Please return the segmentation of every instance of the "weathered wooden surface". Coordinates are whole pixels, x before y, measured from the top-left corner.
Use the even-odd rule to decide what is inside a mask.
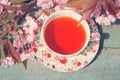
[[[65,73],[54,71],[52,70],[47,68],[39,62],[37,60],[29,61],[28,62],[27,67],[28,65],[28,69],[26,71],[22,66],[18,64],[12,67],[6,68],[0,67],[0,80],[120,80],[120,46],[120,21],[118,21],[117,24],[116,24],[109,26],[105,26],[99,27],[100,32],[102,37],[101,39],[101,43],[100,48],[95,58],[92,62],[91,64],[84,68],[80,70],[73,72],[69,73]]]

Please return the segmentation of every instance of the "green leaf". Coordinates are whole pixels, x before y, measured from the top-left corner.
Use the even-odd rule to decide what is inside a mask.
[[[1,40],[0,41],[0,62],[1,64],[1,60],[5,58],[5,55],[3,46]]]
[[[24,1],[22,0],[9,0],[10,2],[14,4],[17,3],[22,3]]]

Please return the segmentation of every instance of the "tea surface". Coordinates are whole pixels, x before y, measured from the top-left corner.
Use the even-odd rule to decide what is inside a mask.
[[[84,46],[86,39],[86,34],[84,29],[82,25],[81,25],[78,27],[77,28],[78,21],[72,18],[65,16],[61,17],[59,17],[52,20],[52,21],[48,23],[47,28],[45,30],[45,36],[44,34],[45,40],[46,42],[49,47],[54,51],[61,54],[68,55],[72,54],[78,51]]]

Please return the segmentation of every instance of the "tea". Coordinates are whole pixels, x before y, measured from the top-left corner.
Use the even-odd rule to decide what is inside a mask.
[[[58,17],[49,22],[45,30],[44,36],[45,38],[45,40],[48,46],[54,51],[60,54],[67,55],[73,54],[74,53],[80,50],[84,45],[86,41],[86,33],[83,26],[81,25],[78,27],[77,28],[78,21],[70,17],[64,16],[60,17]]]

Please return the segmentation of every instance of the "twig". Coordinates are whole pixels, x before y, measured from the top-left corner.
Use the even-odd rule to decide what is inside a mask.
[[[0,34],[0,38],[2,38],[4,35],[9,33],[9,31],[11,31],[16,28],[17,24],[17,21],[19,20],[17,20],[13,23],[14,24],[10,26],[10,27],[6,24],[4,22],[0,22],[3,24],[7,26],[8,26],[8,29],[6,31],[2,31],[4,32]],[[13,26],[14,26],[14,27],[13,28]]]
[[[97,4],[97,2],[92,5],[90,6],[92,7],[89,7],[86,9],[81,12],[83,12],[83,16],[82,17],[78,22],[77,27],[79,27],[81,23],[81,21],[85,19],[85,16],[89,15],[87,16],[91,16],[90,15],[94,10]],[[86,13],[87,15],[85,15]],[[88,13],[88,11],[89,11],[89,12]]]
[[[24,64],[21,60],[20,56],[16,51],[11,42],[8,38],[7,36],[6,44],[7,48],[9,51],[9,55],[17,62],[23,65],[25,68],[26,70],[26,66]]]

